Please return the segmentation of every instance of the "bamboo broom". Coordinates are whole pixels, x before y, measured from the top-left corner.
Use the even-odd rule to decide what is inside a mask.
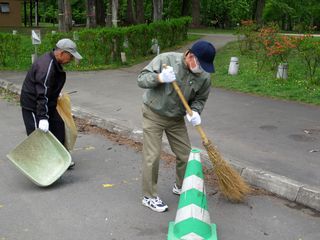
[[[213,169],[218,179],[218,184],[221,191],[224,196],[228,199],[232,201],[238,202],[243,201],[246,194],[250,193],[251,189],[249,185],[243,180],[239,173],[232,168],[222,157],[217,149],[207,137],[201,125],[197,125],[196,128],[201,137],[203,144],[207,151],[209,158],[213,165]],[[179,96],[188,114],[192,117],[192,111],[185,98],[181,91],[181,90],[176,81],[173,81],[172,84],[175,90]]]

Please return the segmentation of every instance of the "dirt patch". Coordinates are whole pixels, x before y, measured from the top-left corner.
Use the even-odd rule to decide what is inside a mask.
[[[0,87],[0,99],[3,99],[9,102],[13,102],[14,103],[19,104],[20,96],[20,95],[13,93],[9,90]]]
[[[98,127],[89,123],[90,122],[82,119],[76,118],[75,119],[79,132],[86,134],[97,134],[107,138],[109,140],[119,145],[124,145],[129,147],[133,149],[137,152],[142,152],[142,143],[141,143],[120,135]],[[218,187],[218,182],[217,177],[212,169],[209,169],[203,166],[203,171],[205,179],[207,191],[207,195],[213,195],[217,193]],[[161,152],[161,158],[164,162],[166,167],[175,167],[175,156],[172,155],[165,152]],[[257,195],[272,195],[272,194],[264,190],[258,188],[252,187],[252,191],[250,195],[256,196]]]
[[[105,129],[103,129],[91,124],[87,121],[82,119],[76,118],[75,117],[75,122],[78,128],[78,131],[87,134],[98,134],[105,137],[109,140],[119,145],[125,145],[130,147],[136,151],[137,152],[142,152],[142,143],[133,140],[115,133],[109,131]],[[174,165],[175,161],[175,157],[172,155],[162,151],[161,155],[161,159],[164,160],[165,164],[166,167],[170,167]]]

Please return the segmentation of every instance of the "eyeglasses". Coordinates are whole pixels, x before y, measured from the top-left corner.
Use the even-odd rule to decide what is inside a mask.
[[[71,59],[75,58],[74,57],[70,52],[64,51],[63,52],[68,54],[70,58]]]

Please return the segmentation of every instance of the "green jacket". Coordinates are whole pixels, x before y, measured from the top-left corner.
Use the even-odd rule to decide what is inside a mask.
[[[210,74],[206,72],[199,74],[194,74],[189,71],[184,61],[184,53],[167,52],[169,53],[164,53],[157,56],[142,70],[137,79],[139,87],[147,89],[143,96],[143,102],[159,115],[170,117],[183,117],[186,113],[185,109],[179,97],[170,83],[160,83],[157,78],[159,73],[161,72],[164,64],[172,67],[176,75],[176,80],[182,91],[192,110],[197,111],[200,115],[210,92],[211,84]]]

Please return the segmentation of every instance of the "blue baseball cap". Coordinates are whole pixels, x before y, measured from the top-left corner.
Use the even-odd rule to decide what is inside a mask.
[[[203,69],[207,72],[211,73],[215,72],[215,69],[213,63],[215,56],[216,52],[215,48],[210,42],[202,40],[200,40],[193,44],[193,45],[190,50],[197,58],[200,64],[202,69]]]

